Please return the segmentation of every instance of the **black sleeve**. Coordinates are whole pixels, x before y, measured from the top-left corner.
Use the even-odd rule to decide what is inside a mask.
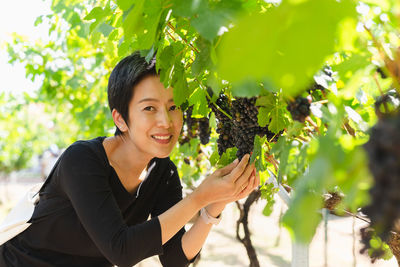
[[[168,173],[166,171],[167,186],[166,190],[160,195],[158,196],[156,204],[151,213],[152,217],[158,216],[173,206],[181,200],[182,200],[182,188],[179,176],[175,166],[171,161],[170,166]],[[164,253],[159,256],[160,261],[164,267],[183,267],[187,266],[194,261],[197,255],[193,259],[189,261],[183,251],[181,241],[182,237],[185,232],[185,228],[183,227],[167,242],[163,246]]]
[[[108,180],[108,167],[91,148],[84,144],[78,144],[70,146],[65,152],[59,166],[60,184],[70,200],[75,211],[81,223],[93,241],[106,258],[112,263],[121,267],[126,266],[132,266],[144,259],[151,256],[162,253],[161,228],[159,221],[157,217],[143,223],[132,226],[127,226],[113,195]]]

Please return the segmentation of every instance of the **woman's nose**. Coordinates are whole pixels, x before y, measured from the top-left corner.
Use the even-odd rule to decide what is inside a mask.
[[[170,127],[172,120],[170,115],[166,109],[164,109],[164,110],[160,112],[158,121],[158,125],[161,127],[168,128]]]

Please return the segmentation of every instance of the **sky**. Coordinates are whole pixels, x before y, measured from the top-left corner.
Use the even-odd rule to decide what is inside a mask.
[[[38,81],[34,83],[25,78],[25,72],[23,64],[16,64],[12,65],[8,63],[8,57],[5,44],[3,43],[12,41],[10,33],[15,32],[28,38],[28,40],[32,42],[40,38],[45,42],[48,37],[48,28],[46,25],[34,26],[34,22],[39,15],[48,14],[50,13],[50,4],[48,0],[2,0],[0,7],[0,80],[0,92],[11,92],[17,95],[23,92],[33,92],[40,86],[40,82]]]

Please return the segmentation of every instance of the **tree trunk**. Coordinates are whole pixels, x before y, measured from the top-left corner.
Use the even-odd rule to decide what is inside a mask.
[[[251,205],[255,202],[260,198],[261,194],[260,190],[252,192],[247,198],[243,205],[236,201],[236,203],[240,211],[240,216],[237,222],[236,227],[236,238],[245,246],[250,262],[249,267],[260,267],[256,252],[252,244],[251,239],[251,234],[248,225],[248,215]],[[240,237],[239,230],[241,224],[243,227],[244,233],[244,237]]]
[[[400,266],[400,234],[399,234],[395,232],[391,232],[390,238],[388,244],[394,256],[395,256],[399,266]]]

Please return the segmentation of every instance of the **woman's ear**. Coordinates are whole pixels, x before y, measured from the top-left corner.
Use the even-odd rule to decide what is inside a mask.
[[[112,112],[112,116],[115,124],[121,132],[124,132],[128,130],[128,127],[125,121],[120,113],[115,109],[113,109]]]

